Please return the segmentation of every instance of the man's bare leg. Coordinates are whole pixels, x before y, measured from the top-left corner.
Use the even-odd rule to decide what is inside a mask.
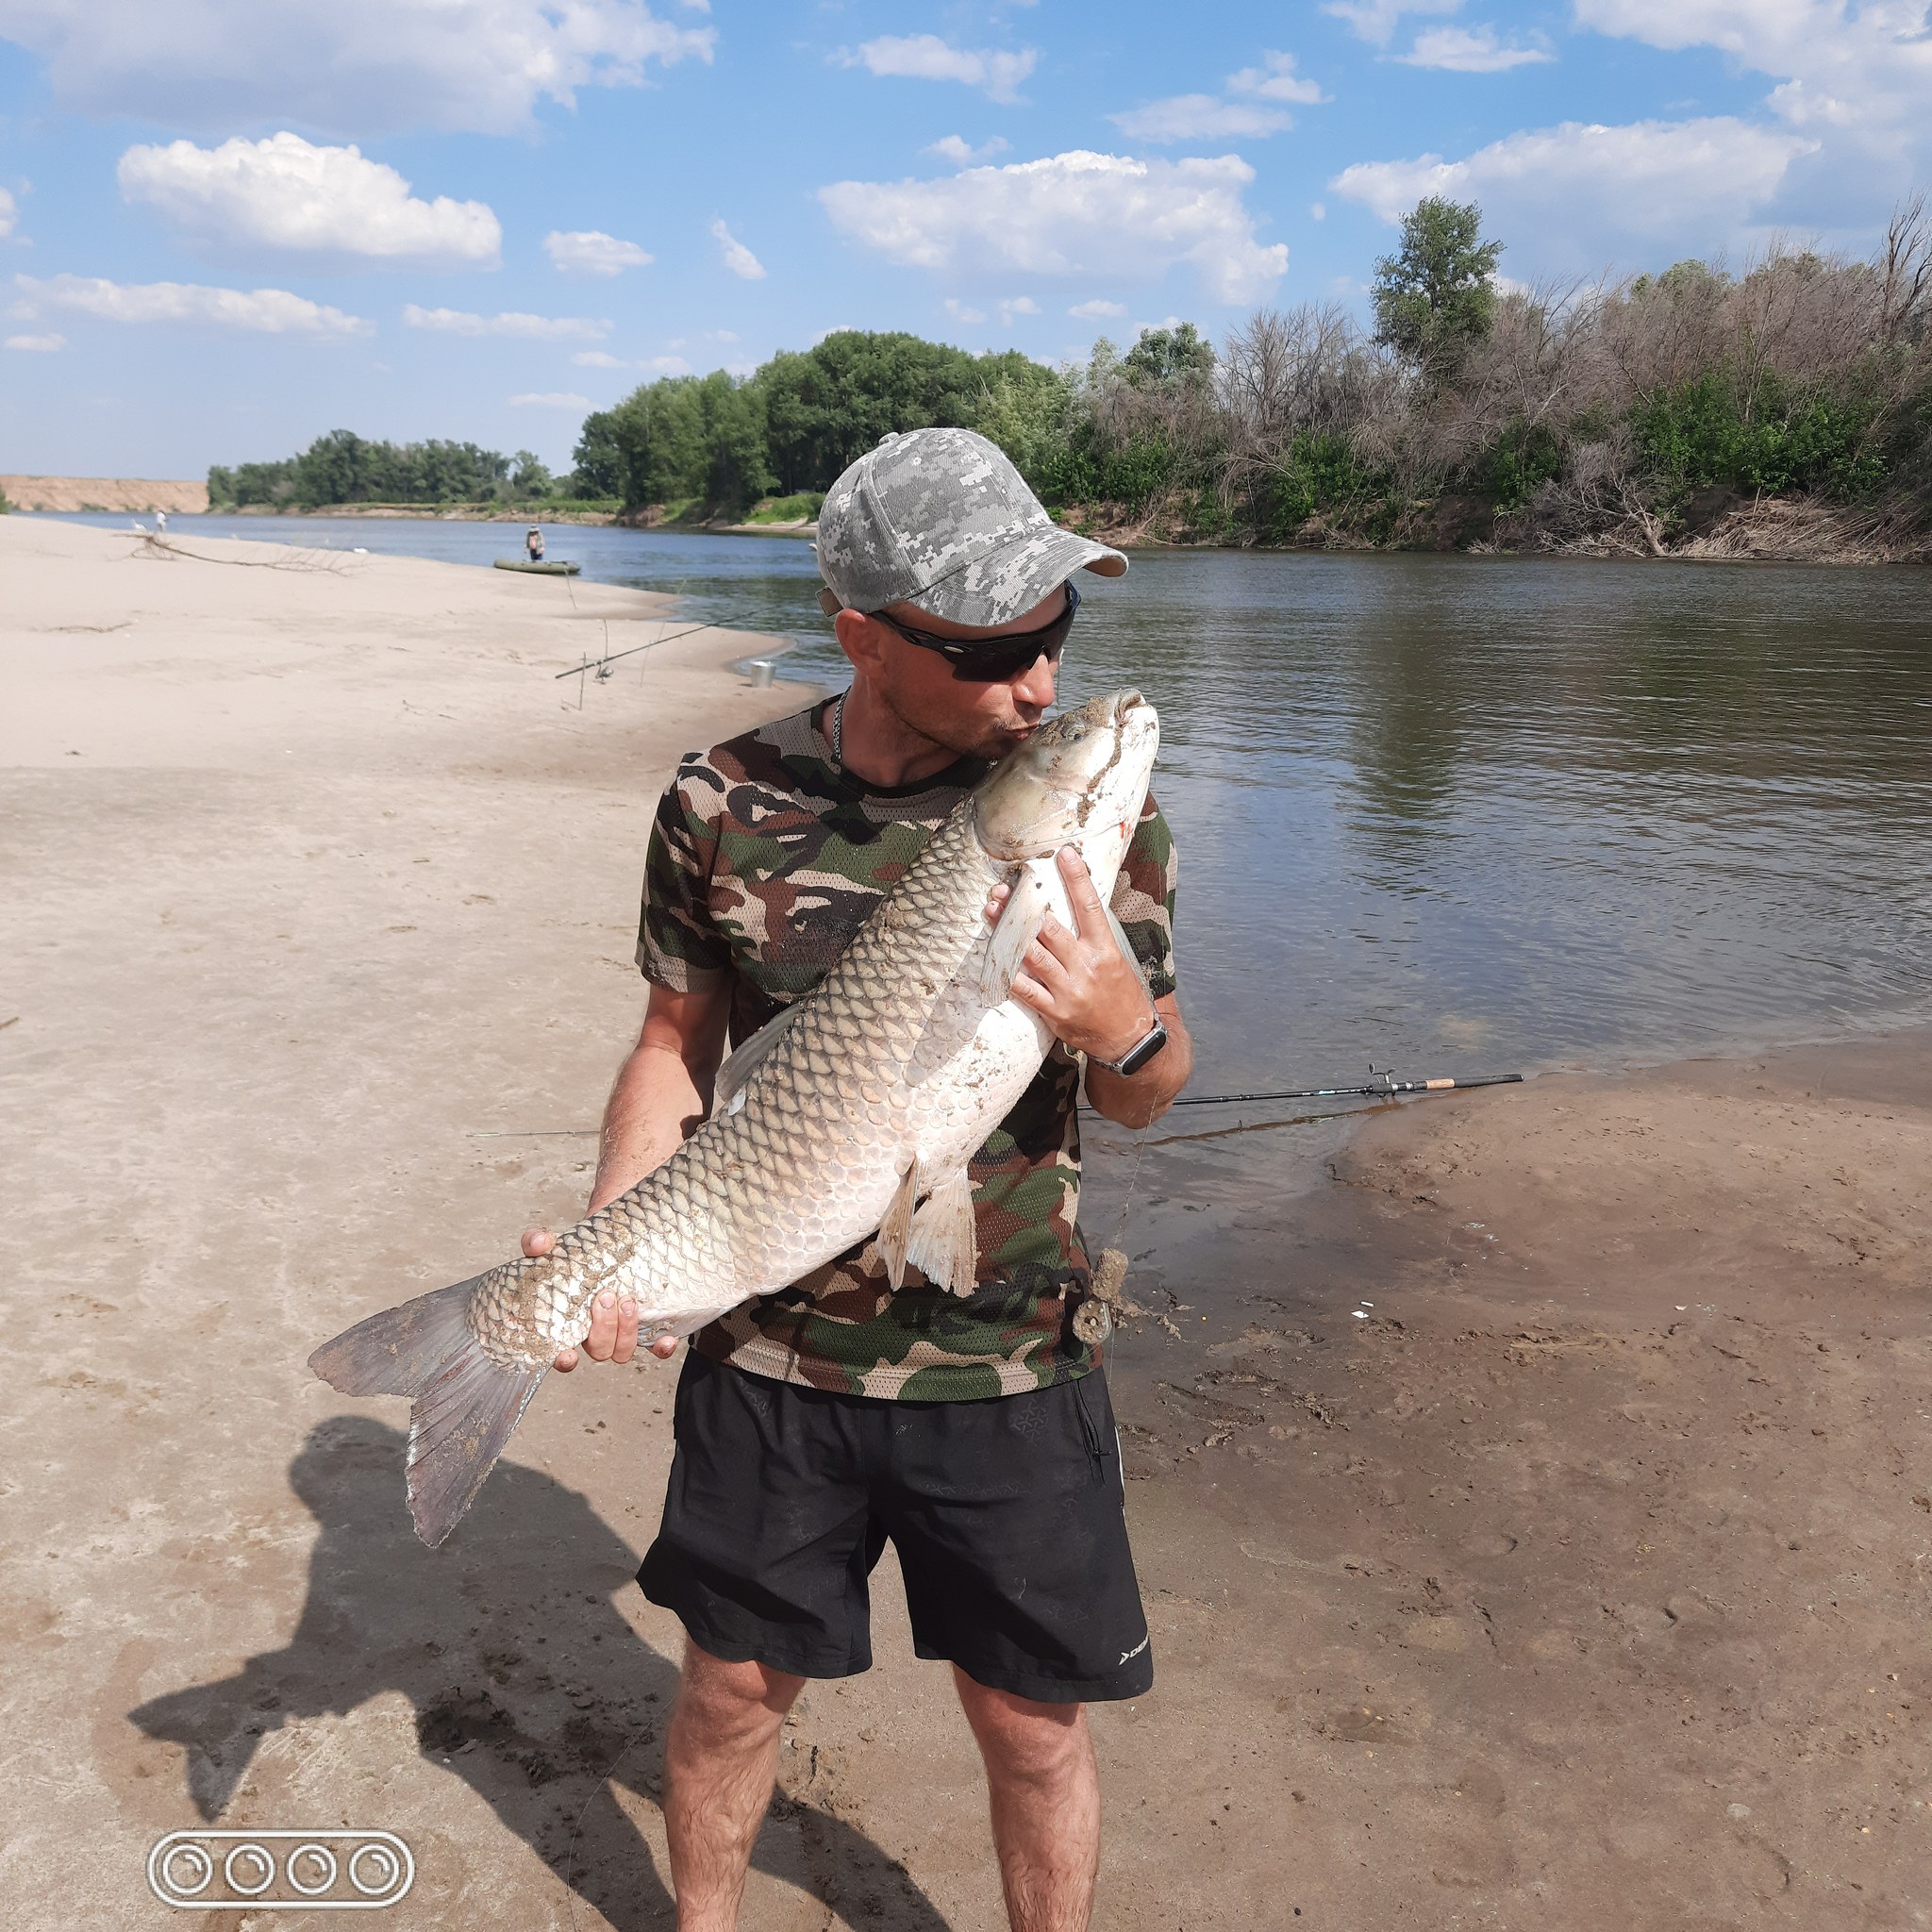
[[[671,1721],[666,1744],[664,1810],[679,1932],[733,1932],[756,1837],[772,1798],[781,1724],[806,1680],[754,1663],[722,1661],[688,1641],[680,1690]]]
[[[1041,1703],[979,1685],[955,1667],[955,1680],[963,1707],[982,1752],[990,1786],[992,1830],[999,1859],[1007,1910],[1013,1932],[1085,1932],[1091,1912],[1100,1850],[1100,1801],[1097,1767],[1082,1705]]]

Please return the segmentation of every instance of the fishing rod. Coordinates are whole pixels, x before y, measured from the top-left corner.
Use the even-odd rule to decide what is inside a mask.
[[[1205,1105],[1274,1103],[1277,1101],[1336,1097],[1391,1097],[1402,1094],[1441,1091],[1523,1083],[1524,1076],[1519,1074],[1462,1078],[1439,1077],[1418,1080],[1396,1080],[1391,1072],[1376,1073],[1372,1066],[1369,1083],[1361,1085],[1217,1095],[1181,1096],[1171,1104],[1175,1107]]]
[[[708,623],[691,626],[655,639],[646,643],[615,653],[607,653],[595,660],[586,659],[584,663],[554,675],[554,681],[575,675],[579,676],[594,671],[601,676],[607,675],[604,668],[623,658],[714,626]]]

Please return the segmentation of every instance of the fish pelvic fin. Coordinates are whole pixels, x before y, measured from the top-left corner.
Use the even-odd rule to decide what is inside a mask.
[[[889,1283],[894,1292],[903,1287],[912,1225],[914,1204],[920,1191],[920,1166],[916,1156],[912,1157],[880,1224],[875,1240],[877,1252],[886,1268]]]
[[[483,1276],[429,1293],[364,1320],[317,1349],[308,1360],[313,1373],[342,1393],[358,1396],[399,1394],[412,1399],[408,1455],[408,1491],[416,1534],[426,1546],[435,1547],[446,1538],[477,1494],[548,1369],[504,1365],[485,1353],[466,1320],[468,1302]]]
[[[941,1181],[914,1213],[906,1258],[932,1283],[961,1295],[972,1294],[976,1285],[976,1231],[970,1178],[963,1168]]]

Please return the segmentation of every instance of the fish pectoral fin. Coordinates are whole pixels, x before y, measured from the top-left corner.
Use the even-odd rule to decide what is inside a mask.
[[[991,998],[1005,1000],[1029,946],[1038,935],[1050,903],[1050,889],[1038,860],[1020,867],[997,924],[990,936],[981,976],[981,991]]]
[[[804,1008],[803,1000],[792,1002],[737,1047],[721,1065],[714,1078],[710,1119],[738,1111],[743,1104],[743,1093],[759,1066],[780,1043]]]
[[[895,1292],[903,1286],[914,1215],[914,1207],[920,1189],[920,1167],[916,1155],[909,1162],[878,1229],[874,1243],[886,1269],[891,1287]]]
[[[942,1180],[915,1212],[906,1258],[922,1272],[931,1283],[964,1296],[976,1288],[976,1234],[971,1182],[964,1168]]]

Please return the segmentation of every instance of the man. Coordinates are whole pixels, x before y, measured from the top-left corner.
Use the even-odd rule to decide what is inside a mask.
[[[529,526],[525,541],[528,561],[535,562],[542,560],[544,554],[544,539],[540,526]]]
[[[661,1526],[639,1575],[647,1594],[684,1621],[690,1642],[667,1743],[665,1812],[681,1932],[729,1932],[772,1789],[781,1722],[807,1681],[869,1667],[867,1576],[889,1539],[899,1552],[918,1654],[947,1661],[986,1764],[1008,1913],[1016,1932],[1076,1932],[1088,1923],[1099,1850],[1099,1795],[1084,1702],[1140,1694],[1153,1664],[1125,1532],[1116,1436],[1097,1357],[1073,1320],[1090,1283],[1076,1227],[1080,1056],[1091,1106],[1134,1127],[1162,1113],[1189,1076],[1192,1052],[1174,992],[1172,840],[1150,799],[1123,867],[1112,903],[1140,965],[1124,959],[1077,855],[1060,855],[1078,930],[1051,924],[1026,957],[1012,992],[1043,1016],[1058,1041],[1036,1081],[972,1162],[980,1283],[965,1299],[912,1278],[895,1296],[868,1244],[695,1335],[677,1389],[675,1457]],[[606,1113],[593,1210],[666,1159],[705,1117],[723,1052],[816,985],[936,827],[994,761],[1036,730],[1054,699],[1058,659],[1078,607],[1074,572],[1124,573],[1124,556],[1056,527],[1000,450],[970,431],[936,428],[889,438],[838,479],[818,520],[822,598],[854,674],[843,696],[686,758],[659,808],[649,849],[639,958],[652,988],[641,1038],[617,1077]],[[594,1360],[628,1361],[637,1347],[637,1310],[605,1295],[583,1350]]]

